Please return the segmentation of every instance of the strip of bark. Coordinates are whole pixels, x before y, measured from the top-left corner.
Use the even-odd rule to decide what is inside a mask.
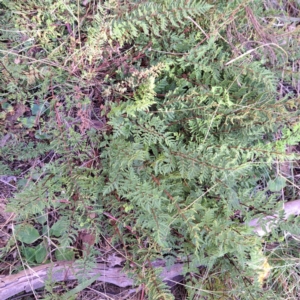
[[[77,279],[76,274],[80,273],[80,268],[76,266],[76,262],[57,262],[39,266],[26,270],[22,271],[17,274],[7,276],[0,278],[0,299],[5,300],[21,292],[28,292],[45,287],[45,281],[49,280],[54,283],[55,282],[74,280]],[[87,279],[88,279],[99,274],[99,277],[95,280],[100,282],[110,283],[123,288],[133,286],[135,281],[122,272],[122,267],[109,267],[104,263],[99,263],[97,267],[86,274]],[[163,267],[160,276],[167,284],[179,282],[182,277],[183,267],[183,263],[177,263],[170,267]],[[155,265],[161,266],[166,264],[162,261]]]

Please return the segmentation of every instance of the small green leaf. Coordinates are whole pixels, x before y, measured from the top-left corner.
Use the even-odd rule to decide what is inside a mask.
[[[40,131],[35,133],[35,138],[37,139],[44,140],[51,139],[52,137],[52,135],[44,133],[41,133]]]
[[[24,118],[22,118],[20,119],[21,123],[25,126],[23,127],[30,128],[34,127],[35,123],[35,119],[37,119],[33,116],[30,117]]]
[[[42,230],[42,234],[43,236],[46,235],[48,236],[49,230],[49,228],[47,224],[45,225],[43,225]]]
[[[132,211],[131,210],[135,207],[131,204],[127,205],[128,204],[124,204],[125,213],[126,212]]]
[[[43,173],[38,172],[38,169],[37,171],[32,173],[31,176],[31,177],[33,180],[37,180],[41,178],[41,174]]]
[[[29,224],[24,224],[26,225],[17,225],[15,228],[16,239],[24,243],[30,244],[34,242],[40,238],[40,234],[39,233],[33,226]]]
[[[43,243],[39,244],[36,248],[35,246],[35,261],[40,264],[41,263],[43,262],[46,257],[47,253],[47,250]]]
[[[58,261],[60,261],[69,260],[69,261],[74,259],[74,253],[72,249],[57,249],[55,252],[55,256]]]
[[[286,181],[285,179],[281,177],[277,177],[276,179],[269,181],[268,186],[270,191],[273,192],[277,192],[282,191],[280,190],[286,186]]]
[[[27,184],[28,180],[26,179],[21,179],[19,180],[18,180],[17,184],[18,188],[22,188],[23,187]]]
[[[10,104],[7,102],[5,102],[1,104],[3,110],[6,110],[8,112],[13,112],[14,111],[14,107]]]
[[[31,111],[32,115],[36,116],[38,114],[42,115],[46,110],[48,108],[43,104],[35,104],[31,105]]]

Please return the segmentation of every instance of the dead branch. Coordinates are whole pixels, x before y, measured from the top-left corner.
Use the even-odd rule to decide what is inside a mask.
[[[0,299],[4,300],[17,294],[23,292],[29,292],[44,287],[47,280],[51,280],[52,283],[56,282],[73,280],[77,279],[76,274],[80,273],[80,268],[76,266],[76,262],[56,262],[54,263],[46,264],[22,271],[17,274],[6,276],[0,278]],[[99,274],[99,276],[96,280],[101,282],[110,283],[120,287],[128,287],[134,285],[134,280],[124,274],[121,267],[109,267],[104,263],[99,263],[96,268],[86,274],[87,279]],[[177,263],[170,267],[162,267],[163,270],[160,276],[163,281],[169,283],[176,282],[179,277],[180,279],[183,269],[183,263]],[[158,263],[158,265],[164,265],[164,263]]]

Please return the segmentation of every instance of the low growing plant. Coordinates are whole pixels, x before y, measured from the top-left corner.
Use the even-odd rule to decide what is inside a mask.
[[[297,59],[294,42],[290,45],[282,42],[281,29],[271,34],[267,28],[276,26],[269,19],[275,8],[267,1],[264,10],[260,1],[163,1],[148,2],[135,1],[130,3],[108,1],[104,3],[47,1],[47,7],[32,14],[33,2],[11,4],[5,0],[1,6],[9,11],[2,13],[14,34],[9,39],[4,30],[2,37],[1,63],[4,74],[0,84],[3,126],[8,131],[18,127],[17,137],[10,138],[0,149],[6,171],[16,161],[33,165],[25,177],[21,166],[15,168],[22,179],[22,187],[10,201],[9,208],[17,213],[16,238],[20,244],[22,257],[30,264],[60,259],[60,254],[75,248],[83,230],[89,231],[95,238],[94,244],[107,239],[112,247],[118,247],[127,259],[125,269],[134,274],[137,283],[145,285],[149,299],[173,299],[172,295],[150,263],[162,258],[172,264],[176,259],[187,262],[184,273],[189,299],[230,299],[281,299],[298,291],[283,288],[279,283],[273,284],[281,275],[276,274],[276,262],[272,261],[275,252],[262,248],[264,241],[243,223],[261,213],[269,215],[278,210],[278,201],[291,196],[291,175],[282,172],[282,166],[288,161],[295,161],[297,156],[285,148],[299,143],[299,96],[291,89],[284,93],[279,86],[292,87],[295,77],[280,74]],[[9,118],[11,111],[16,111],[22,102],[26,110],[12,123]],[[192,275],[199,273],[199,265],[206,270],[199,279]],[[72,250],[72,258],[79,259],[80,253]],[[55,247],[61,249],[54,257],[50,255]],[[20,9],[27,22],[18,16]],[[294,188],[298,183],[292,178]],[[6,249],[9,254],[11,242]],[[43,215],[47,218],[40,224]],[[48,10],[56,12],[50,16]]]

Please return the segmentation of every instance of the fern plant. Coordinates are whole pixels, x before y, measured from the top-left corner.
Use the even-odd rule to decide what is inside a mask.
[[[20,117],[33,119],[31,123],[15,118],[14,126],[28,129],[18,132],[18,139],[10,139],[0,150],[4,161],[3,170],[11,169],[11,161],[36,162],[26,176],[19,170],[21,190],[10,201],[10,209],[18,214],[16,222],[21,223],[30,221],[37,229],[41,239],[46,238],[61,251],[76,248],[80,230],[89,230],[94,233],[96,242],[109,239],[112,246],[119,248],[127,259],[125,269],[135,275],[139,284],[144,284],[150,299],[173,299],[171,294],[159,277],[160,271],[153,268],[152,261],[174,255],[181,261],[188,261],[184,270],[190,300],[197,297],[239,297],[243,299],[276,299],[285,295],[268,284],[269,273],[275,253],[262,250],[262,240],[242,222],[252,219],[260,213],[271,215],[277,208],[287,182],[275,187],[277,178],[283,177],[273,165],[295,160],[297,155],[286,152],[285,145],[297,145],[299,141],[298,110],[299,102],[294,93],[278,93],[278,85],[283,81],[292,83],[288,76],[280,77],[276,68],[282,70],[287,62],[285,58],[290,49],[261,31],[258,21],[261,16],[266,19],[271,10],[262,11],[260,1],[159,1],[150,2],[136,1],[128,3],[109,1],[92,6],[71,1],[67,4],[62,1],[48,1],[45,9],[32,16],[31,12],[36,3],[12,3],[4,1],[2,7],[8,8],[5,17],[7,29],[14,32],[11,38],[4,32],[2,36],[1,63],[4,74],[0,81],[1,103],[3,109],[8,109],[1,117],[6,122],[11,111],[21,103],[27,108]],[[270,37],[268,51],[252,45]],[[92,267],[93,254],[83,257],[83,269]],[[194,274],[199,273],[199,266],[206,267],[202,279],[195,280]],[[25,49],[22,45],[22,31],[30,32]],[[38,219],[45,215],[47,230],[38,224]],[[57,227],[64,228],[57,237],[52,235]],[[22,9],[25,18],[21,20],[15,12]],[[282,229],[295,227],[292,220],[288,225],[280,225]],[[74,250],[73,257],[80,258],[79,252]],[[5,250],[11,251],[12,239]],[[52,248],[46,256],[52,259]],[[7,46],[5,40],[10,39],[12,44]],[[29,31],[27,26],[32,26],[36,31]],[[262,289],[263,284],[269,285],[267,290]],[[49,15],[51,9],[56,15]]]

